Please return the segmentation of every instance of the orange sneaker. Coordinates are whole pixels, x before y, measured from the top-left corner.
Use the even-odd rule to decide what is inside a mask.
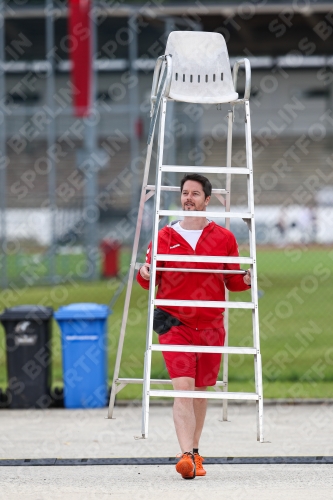
[[[189,452],[184,452],[186,453],[183,453],[179,461],[176,465],[176,471],[181,474],[184,479],[194,479],[196,475],[196,465],[195,463],[193,454]]]
[[[196,476],[204,476],[206,475],[206,471],[203,467],[202,463],[204,460],[204,458],[197,453],[194,453],[194,459],[196,467]]]

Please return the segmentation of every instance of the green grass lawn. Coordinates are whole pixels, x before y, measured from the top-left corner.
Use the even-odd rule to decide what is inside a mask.
[[[305,398],[333,398],[333,345],[331,321],[333,302],[332,278],[333,268],[333,250],[325,248],[306,248],[302,249],[259,249],[258,254],[258,279],[260,294],[259,309],[264,388],[264,397],[269,398]],[[62,305],[78,302],[108,303],[118,284],[115,280],[90,283],[79,282],[75,284],[50,287],[35,287],[22,289],[10,295],[7,290],[0,292],[0,300],[3,307],[21,304],[39,304],[49,305],[57,309]],[[145,344],[147,302],[148,293],[134,283],[129,320],[123,353],[121,376],[142,378],[143,356]],[[230,355],[229,360],[230,391],[254,391],[253,357]],[[252,345],[252,320],[250,311],[230,309],[229,346]],[[125,292],[122,292],[109,319],[108,328],[109,352],[109,379],[111,383],[119,333]],[[53,385],[62,385],[60,333],[57,325],[54,321]],[[161,353],[153,353],[152,376],[158,378],[168,378]],[[4,335],[1,329],[0,336],[0,387],[5,388],[7,384],[5,361]],[[120,392],[119,399],[141,397],[141,386],[130,385]],[[231,294],[230,300],[250,300],[250,292]]]

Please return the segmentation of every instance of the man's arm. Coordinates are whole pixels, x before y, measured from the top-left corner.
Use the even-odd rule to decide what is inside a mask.
[[[150,264],[146,263],[140,268],[139,272],[141,276],[144,280],[150,280]]]
[[[249,268],[246,273],[243,277],[243,279],[244,283],[250,287],[251,287],[251,271]]]
[[[150,242],[150,243],[147,250],[146,257],[146,261],[141,268],[140,268],[136,278],[141,287],[148,290],[150,286],[150,274],[151,254],[152,242]],[[162,272],[157,270],[156,275],[156,286],[160,284]],[[160,261],[157,264],[159,268],[163,265]]]
[[[242,276],[243,275],[235,274],[225,275],[224,280],[226,286],[228,290],[236,292],[239,291],[243,291],[247,290],[251,288],[251,273],[249,269],[246,274]],[[230,232],[230,246],[228,256],[239,257],[238,246],[234,235]],[[235,270],[239,270],[240,268],[239,264],[226,264],[225,267],[226,269]]]

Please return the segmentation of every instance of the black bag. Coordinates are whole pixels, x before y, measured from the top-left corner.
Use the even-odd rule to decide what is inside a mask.
[[[164,334],[168,332],[171,328],[173,326],[178,326],[184,324],[179,321],[179,320],[168,313],[160,309],[156,308],[154,311],[153,326],[153,330],[158,334]]]

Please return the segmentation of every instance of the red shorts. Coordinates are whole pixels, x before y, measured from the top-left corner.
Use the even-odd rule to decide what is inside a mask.
[[[214,353],[174,352],[163,352],[163,354],[167,369],[171,379],[181,377],[189,377],[195,379],[195,387],[214,386],[216,383],[221,362],[221,354]],[[219,346],[223,346],[225,338],[225,331],[223,327],[215,329],[196,330],[190,327],[183,325],[178,326],[173,326],[167,333],[159,335],[159,344],[180,345]]]

